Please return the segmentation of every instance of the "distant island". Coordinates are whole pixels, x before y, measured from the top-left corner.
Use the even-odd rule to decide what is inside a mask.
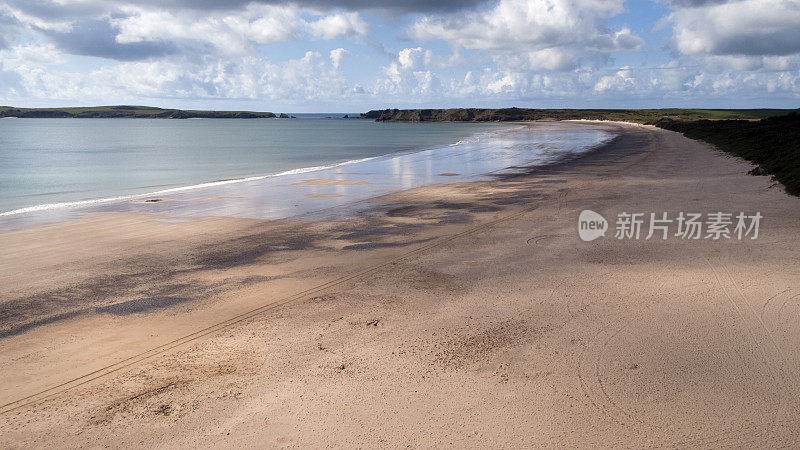
[[[453,109],[412,109],[404,110],[396,109],[374,110],[361,114],[362,118],[385,122],[468,122],[558,120],[606,120],[632,122],[646,124],[654,124],[663,119],[683,120],[720,119],[732,119],[749,120],[784,115],[798,110],[792,109],[681,109],[677,108],[655,109],[539,109],[517,108],[486,109],[476,108],[455,108]]]
[[[8,106],[0,106],[0,117],[31,118],[141,118],[164,119],[195,119],[199,118],[216,119],[249,119],[272,118],[290,118],[291,116],[284,114],[277,115],[271,112],[237,111],[216,111],[194,110],[167,109],[155,107],[119,105],[116,106],[78,107],[56,108],[19,108]]]

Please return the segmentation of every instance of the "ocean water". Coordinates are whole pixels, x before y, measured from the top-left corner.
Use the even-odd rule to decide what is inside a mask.
[[[418,148],[449,144],[477,131],[492,127],[446,124],[418,127],[407,124],[388,124],[362,120],[339,120],[314,117],[290,120],[170,120],[148,119],[135,120],[105,119],[1,119],[0,127],[0,213],[31,206],[128,195],[231,178],[278,173],[305,167],[321,166]]]
[[[369,198],[391,190],[406,189],[432,183],[471,180],[529,165],[544,165],[579,154],[610,140],[614,136],[598,127],[551,124],[534,125],[433,123],[383,123],[358,119],[331,119],[321,115],[308,115],[297,119],[227,120],[91,119],[0,119],[0,224],[29,216],[37,220],[59,220],[94,211],[132,211],[183,216],[212,215],[261,218],[280,218]]]

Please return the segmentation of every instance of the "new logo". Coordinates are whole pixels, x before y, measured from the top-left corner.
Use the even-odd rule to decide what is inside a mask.
[[[584,210],[580,213],[578,222],[579,228],[579,235],[582,240],[587,242],[592,241],[603,235],[604,237],[608,227],[608,223],[603,216],[591,210]]]

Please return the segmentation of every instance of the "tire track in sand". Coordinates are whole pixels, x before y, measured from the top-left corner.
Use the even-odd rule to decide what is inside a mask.
[[[317,285],[292,295],[280,298],[188,334],[85,374],[10,402],[0,405],[0,415],[37,404],[67,391],[140,364],[177,348],[213,335],[238,324],[291,303],[303,300],[325,292],[330,289],[365,277],[387,267],[415,257],[422,253],[444,245],[463,237],[487,230],[496,225],[519,218],[541,207],[551,205],[562,200],[564,194],[555,199],[547,200],[537,200],[536,204],[509,213],[454,234],[439,237],[430,242],[382,262]]]
[[[800,294],[790,295],[783,295],[789,293],[793,290],[790,287],[779,292],[766,300],[761,308],[760,317],[761,321],[767,326],[769,331],[772,333],[776,332],[782,318],[784,309],[793,299],[800,297]],[[782,298],[782,301],[777,300]]]
[[[743,445],[754,444],[761,438],[766,438],[771,446],[796,444],[795,439],[787,439],[783,442],[770,439],[778,425],[779,419],[786,411],[788,406],[785,399],[794,395],[792,387],[788,377],[791,371],[787,366],[785,356],[762,319],[761,315],[754,310],[739,286],[729,268],[723,261],[719,260],[716,265],[706,258],[706,262],[709,267],[715,281],[733,309],[742,321],[754,347],[763,361],[773,385],[778,403],[773,409],[767,429],[757,428],[754,433],[749,433],[750,439],[746,441],[722,442],[726,445]],[[690,445],[706,445],[710,443],[694,441],[685,442]],[[741,431],[734,434],[741,435]]]
[[[601,327],[583,348],[578,358],[578,376],[583,394],[597,410],[601,412],[607,419],[622,426],[634,423],[650,428],[661,428],[656,425],[639,419],[636,415],[621,407],[608,393],[601,372],[601,360],[611,341],[622,331],[627,330],[629,321],[634,316],[630,314],[607,323]],[[655,296],[659,295],[666,285],[668,279],[664,278],[655,290]],[[590,348],[595,358],[589,360]],[[647,306],[645,310],[651,306],[653,304]]]

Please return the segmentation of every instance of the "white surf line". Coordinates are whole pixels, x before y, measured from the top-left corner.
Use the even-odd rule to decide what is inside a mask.
[[[9,216],[52,209],[86,206],[111,202],[149,197],[157,195],[179,192],[223,185],[253,181],[283,176],[314,172],[367,161],[381,157],[381,156],[370,157],[352,160],[325,166],[314,166],[289,170],[275,174],[251,176],[203,183],[166,189],[145,193],[95,199],[37,205],[17,209],[0,213],[0,216]]]
[[[486,137],[491,137],[491,134],[518,130],[525,127],[510,127],[502,130],[497,130],[477,132],[447,146],[438,146],[407,151],[403,151],[350,160],[323,166],[313,166],[293,169],[273,174],[248,176],[184,186],[144,193],[93,199],[35,205],[16,209],[0,213],[0,217],[17,215],[54,209],[61,209],[77,207],[82,207],[112,202],[144,198],[159,195],[237,183],[256,181],[270,178],[314,172],[363,162],[380,158],[410,154],[464,144],[473,139],[477,142]]]

